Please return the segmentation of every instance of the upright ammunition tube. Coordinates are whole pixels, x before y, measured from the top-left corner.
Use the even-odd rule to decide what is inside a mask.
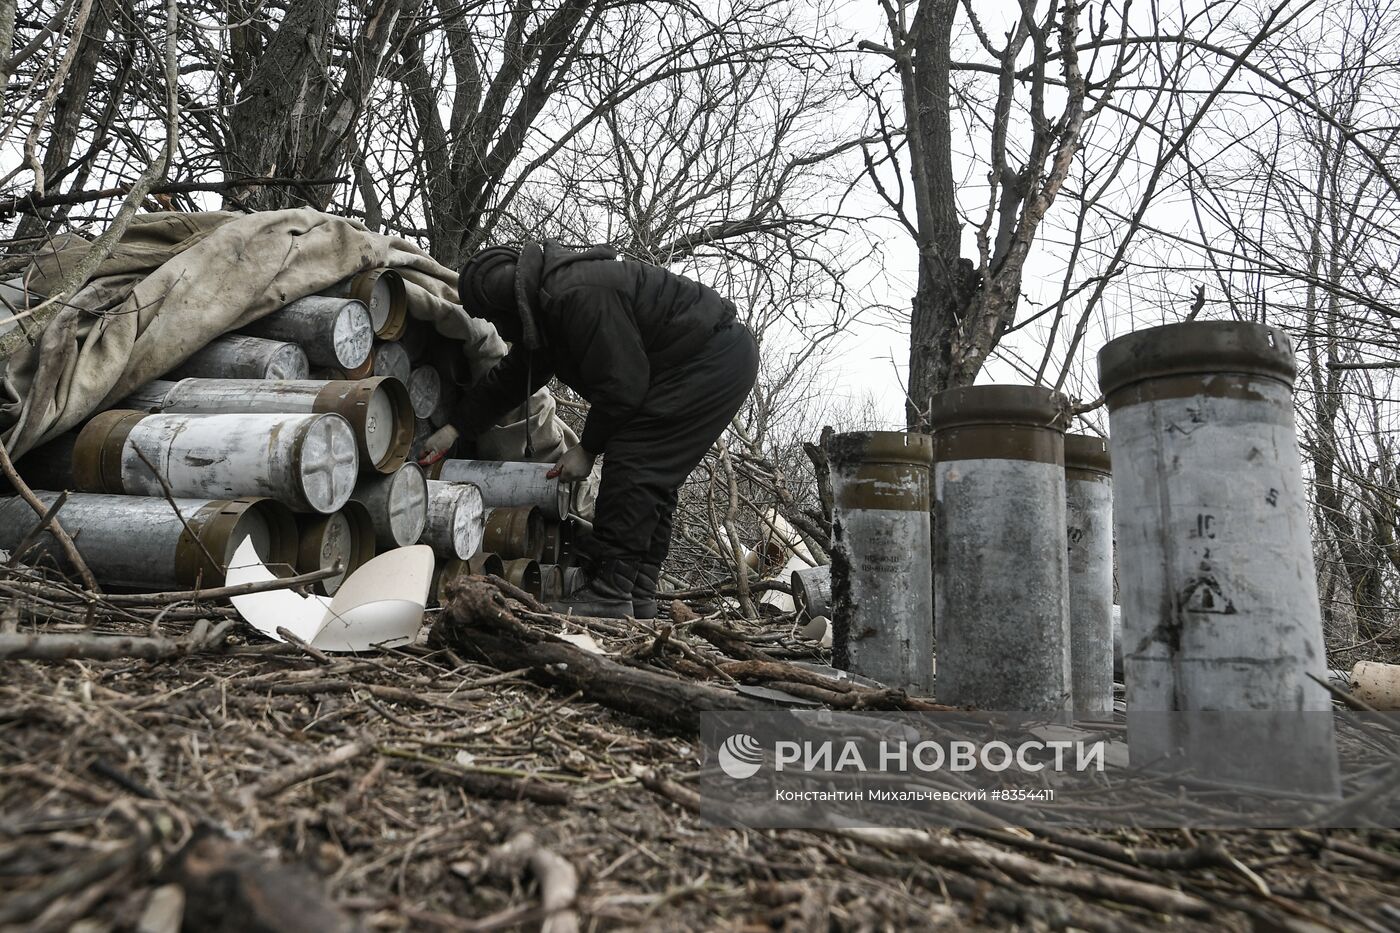
[[[359,300],[312,295],[290,303],[281,309],[245,326],[244,332],[250,335],[292,342],[302,347],[311,363],[321,366],[354,370],[365,363],[372,349],[373,329],[368,309]]]
[[[933,444],[927,435],[890,432],[857,432],[833,436],[828,447],[834,499],[832,588],[835,617],[833,649],[835,666],[923,696],[933,692],[933,637],[930,557],[929,470]]]
[[[483,541],[485,515],[480,492],[474,485],[429,480],[427,484],[428,492],[428,515],[426,528],[422,540],[440,554],[463,560],[468,559],[480,549]]]
[[[412,440],[413,422],[407,391],[403,384],[392,378],[376,377],[357,381],[273,381],[185,379],[176,384],[165,394],[163,410],[168,413],[330,413],[342,415],[355,431],[362,465],[386,473],[396,471],[408,454]]]
[[[342,565],[341,573],[316,583],[316,588],[325,595],[333,595],[348,576],[375,555],[375,534],[369,511],[358,502],[349,501],[338,511],[329,515],[305,514],[296,517],[300,542],[296,564],[297,573],[307,573]]]
[[[346,419],[334,414],[152,414],[115,410],[96,415],[80,432],[74,451],[74,480],[83,491],[162,496],[162,477],[176,497],[271,497],[299,511],[329,513],[338,510],[349,499],[359,467],[355,433]]]
[[[375,337],[387,341],[395,341],[402,335],[407,317],[407,296],[405,283],[399,273],[391,269],[371,269],[341,281],[322,293],[329,296],[355,299],[365,304],[368,309]]]
[[[441,394],[441,381],[437,370],[430,365],[424,365],[413,369],[410,374],[408,385],[413,411],[416,417],[428,419],[439,405]]]
[[[489,508],[486,514],[484,535],[482,546],[484,550],[501,555],[506,560],[522,558],[538,559],[543,549],[544,519],[540,509],[530,506]]]
[[[935,432],[934,498],[936,519],[934,531],[935,616],[938,651],[938,702],[1001,711],[1055,711],[1071,709],[1071,674],[1066,540],[1063,397],[1044,388],[1017,386],[975,386],[944,391],[934,397],[929,420]]]
[[[73,537],[79,553],[100,583],[137,588],[209,588],[223,585],[227,566],[241,542],[251,537],[259,557],[275,571],[289,571],[297,553],[297,534],[292,515],[274,500],[258,498],[223,500],[176,498],[173,504],[165,498],[100,494],[70,493],[61,510],[63,528]],[[0,499],[0,548],[13,549],[39,521],[32,508],[19,497]],[[38,547],[45,555],[62,562],[64,553],[48,531],[38,537]],[[35,494],[46,507],[51,506],[59,494],[46,491]]]
[[[1288,339],[1278,328],[1243,322],[1192,322],[1144,329],[1109,342],[1099,353],[1099,380],[1110,415],[1125,677],[1129,715],[1129,751],[1134,761],[1149,762],[1181,750],[1189,766],[1206,778],[1281,786],[1296,792],[1334,794],[1338,783],[1330,694],[1316,679],[1328,677],[1291,390],[1297,367]],[[1247,711],[1274,711],[1233,718],[1226,716],[1152,717],[1149,711]]]
[[[377,376],[394,377],[407,386],[410,376],[412,367],[406,351],[397,343],[379,343],[375,345],[373,356],[373,374]]]
[[[1110,458],[1106,441],[1098,436],[1071,434],[1065,436],[1066,515],[1068,542],[1071,679],[1075,712],[1106,715],[1113,711],[1113,561],[1112,524],[1113,506]]]
[[[426,476],[416,463],[406,463],[392,474],[363,477],[355,488],[352,498],[366,507],[369,511],[375,531],[377,546],[381,551],[416,544],[422,537],[427,526],[429,497]]]
[[[831,565],[821,565],[793,571],[790,580],[794,605],[799,615],[810,619],[819,616],[830,618],[832,597],[831,584]]]
[[[508,461],[464,460],[444,460],[439,476],[444,481],[473,483],[481,490],[484,503],[488,508],[506,506],[538,506],[546,519],[553,520],[568,519],[573,485],[546,476],[553,464]]]
[[[309,363],[306,353],[295,342],[238,334],[227,334],[211,341],[168,374],[170,380],[194,378],[265,379],[307,379],[309,374]]]

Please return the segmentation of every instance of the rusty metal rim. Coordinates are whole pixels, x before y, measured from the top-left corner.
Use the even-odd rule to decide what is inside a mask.
[[[1292,386],[1296,376],[1296,360],[1287,336],[1276,327],[1248,322],[1224,321],[1193,321],[1159,326],[1133,332],[1108,342],[1098,353],[1099,385],[1104,396],[1111,396],[1131,385],[1164,377],[1197,376],[1229,373],[1268,378]]]
[[[952,388],[936,394],[932,399],[928,419],[935,436],[951,428],[984,425],[1018,425],[1063,433],[1068,425],[1069,404],[1065,396],[1044,386],[1008,385],[982,385]]]
[[[1198,397],[1255,401],[1268,401],[1267,397],[1260,392],[1261,387],[1269,384],[1280,386],[1287,392],[1292,393],[1292,383],[1266,374],[1233,372],[1227,373],[1214,372],[1201,374],[1160,376],[1149,380],[1131,382],[1106,395],[1106,404],[1110,412],[1132,405],[1149,402]]]
[[[864,463],[905,463],[927,466],[932,462],[933,452],[932,438],[926,434],[911,432],[864,431],[835,434],[828,440],[826,452],[833,467]]]
[[[544,519],[540,510],[534,506],[518,506],[514,507],[499,507],[486,510],[483,539],[483,550],[488,545],[496,553],[522,552],[520,559],[526,558],[537,559],[542,552]]]
[[[81,492],[123,494],[121,471],[122,452],[127,438],[136,424],[148,416],[146,412],[116,409],[98,414],[82,428],[74,445],[72,470],[74,482]]]
[[[223,585],[227,567],[211,565],[209,558],[219,559],[228,552],[231,538],[239,531],[245,516],[257,514],[262,518],[269,532],[269,552],[265,557],[265,563],[274,574],[285,575],[296,563],[299,546],[296,524],[291,511],[277,501],[264,497],[244,497],[234,499],[213,501],[198,509],[177,541],[174,572],[182,585],[211,587]]]
[[[351,381],[359,381],[372,377],[373,373],[375,354],[375,349],[372,345],[370,350],[362,364],[356,367],[342,369],[345,375],[345,379]]]
[[[375,471],[386,474],[396,472],[404,463],[412,447],[414,425],[410,401],[406,387],[394,377],[383,376],[356,380],[339,380],[328,382],[317,395],[312,409],[319,413],[334,413],[343,416],[355,431],[358,447],[363,463],[371,464]],[[388,449],[378,462],[371,461],[368,446],[368,419],[369,403],[376,390],[382,388],[388,396],[395,415],[394,431]]]
[[[305,573],[320,570],[321,537],[327,524],[336,515],[343,515],[350,526],[352,548],[349,553],[339,582],[343,583],[353,571],[374,557],[376,550],[375,534],[370,514],[363,504],[350,499],[337,512],[326,514],[305,514],[296,517],[299,541],[296,562],[297,573]],[[321,589],[326,592],[326,587],[322,584]]]
[[[479,551],[465,562],[470,568],[472,573],[478,575],[495,575],[504,578],[505,568],[505,562],[498,554],[491,552]]]
[[[360,301],[368,308],[371,302],[373,290],[377,281],[382,280],[388,283],[390,291],[390,310],[382,329],[375,331],[375,336],[383,340],[393,342],[400,338],[405,327],[407,316],[407,294],[406,285],[401,275],[393,269],[371,269],[360,273],[353,278],[350,289],[350,297]]]
[[[976,424],[942,429],[935,436],[936,461],[941,464],[946,462],[980,460],[1011,460],[1052,464],[1062,468],[1064,464],[1063,434],[1059,431],[1022,424]]]
[[[526,557],[506,561],[504,565],[504,579],[538,598],[542,579],[541,565],[535,559]]]
[[[1094,472],[1110,475],[1112,471],[1111,462],[1111,454],[1106,440],[1096,435],[1078,434],[1066,434],[1064,442],[1064,461],[1067,472],[1072,471]]]

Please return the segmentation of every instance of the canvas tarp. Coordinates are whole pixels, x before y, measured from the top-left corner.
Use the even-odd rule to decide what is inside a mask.
[[[0,381],[0,432],[14,457],[82,423],[90,414],[112,405],[146,382],[161,377],[217,336],[235,330],[291,302],[370,268],[394,268],[406,281],[411,315],[430,323],[445,337],[462,340],[474,375],[481,376],[507,349],[490,324],[468,316],[456,302],[455,274],[408,240],[370,232],[356,221],[306,209],[247,214],[221,212],[145,214],[136,218],[110,258],[45,328],[37,346],[17,351]],[[554,460],[577,439],[558,416],[547,388],[531,399],[531,426],[535,460]],[[49,295],[90,245],[80,237],[67,237],[46,251],[26,276],[30,290]],[[522,459],[524,451],[524,425],[518,422],[492,430],[478,442],[478,455],[494,459]],[[506,419],[523,417],[523,407]]]

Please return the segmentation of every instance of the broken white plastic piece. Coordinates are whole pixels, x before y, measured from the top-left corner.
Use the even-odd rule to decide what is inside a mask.
[[[833,637],[832,628],[828,619],[824,616],[816,616],[799,628],[798,633],[803,639],[818,641],[822,647],[831,647]]]
[[[232,597],[233,606],[253,627],[273,640],[284,641],[276,629],[283,628],[320,651],[353,652],[411,644],[421,627],[434,567],[434,554],[429,546],[417,545],[389,550],[359,567],[344,581],[333,598],[318,595],[302,596],[285,588]],[[227,586],[274,581],[278,578],[259,559],[250,539],[238,547],[226,575]]]
[[[609,653],[600,647],[597,643],[589,634],[582,632],[575,633],[556,633],[555,637],[559,640],[566,642],[593,654],[604,655]]]

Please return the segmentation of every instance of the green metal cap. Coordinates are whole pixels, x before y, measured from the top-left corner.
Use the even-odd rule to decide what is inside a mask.
[[[1101,349],[1098,356],[1100,390],[1106,397],[1132,384],[1162,377],[1231,374],[1265,377],[1292,386],[1297,373],[1296,360],[1288,338],[1279,328],[1247,322],[1198,321],[1158,326],[1134,332],[1109,342]]]
[[[982,385],[950,389],[933,396],[929,421],[936,432],[955,427],[975,425],[1015,425],[1044,428],[1062,432],[1067,428],[1069,406],[1066,397],[1046,387],[1013,385]]]

